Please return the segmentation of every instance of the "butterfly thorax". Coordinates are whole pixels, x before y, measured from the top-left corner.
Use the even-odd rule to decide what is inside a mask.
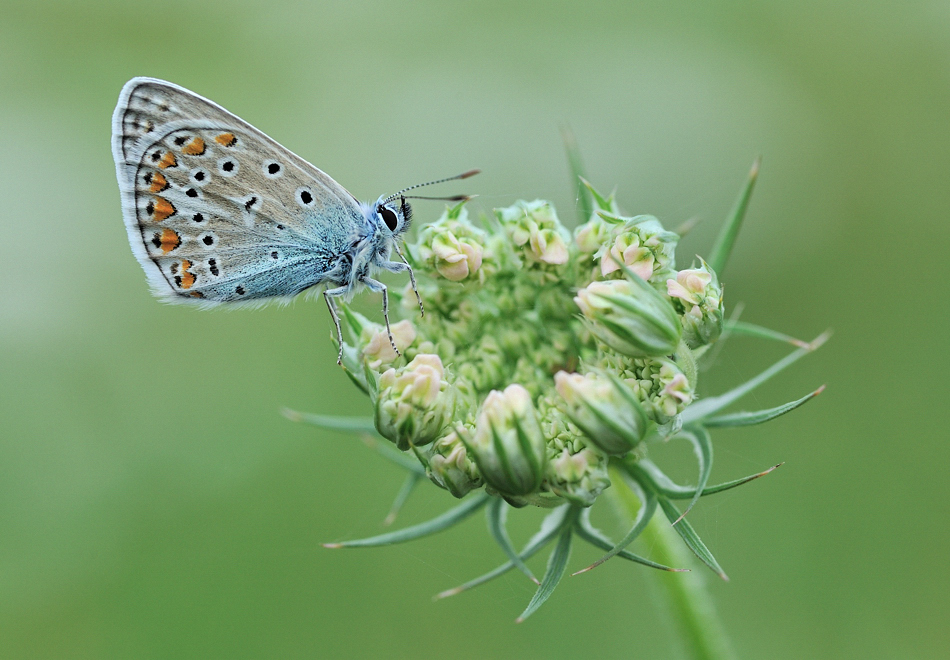
[[[360,207],[363,212],[366,222],[364,230],[354,237],[348,248],[341,253],[336,266],[329,275],[327,286],[333,285],[346,287],[347,293],[343,296],[346,298],[359,291],[364,280],[373,276],[380,268],[380,264],[386,262],[391,248],[391,238],[381,231],[375,217],[374,205],[360,203]]]

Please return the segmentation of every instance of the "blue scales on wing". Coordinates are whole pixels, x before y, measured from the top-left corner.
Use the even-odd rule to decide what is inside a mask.
[[[370,231],[356,199],[333,179],[221,107],[186,90],[166,82],[139,78],[126,84],[113,119],[113,147],[122,194],[123,213],[133,251],[147,273],[153,292],[164,300],[204,304],[254,302],[290,297],[316,284],[344,282],[348,273],[350,248]]]

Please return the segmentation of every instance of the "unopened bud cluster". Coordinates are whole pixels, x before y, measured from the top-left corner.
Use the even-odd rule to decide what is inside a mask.
[[[458,497],[482,487],[516,505],[562,500],[588,507],[609,484],[607,458],[640,452],[645,438],[667,436],[679,428],[679,416],[694,398],[696,373],[692,353],[720,337],[723,320],[722,287],[706,263],[677,272],[674,255],[678,237],[652,216],[622,217],[614,202],[594,192],[599,206],[591,218],[572,233],[565,229],[549,201],[518,202],[473,225],[463,203],[447,210],[440,219],[424,228],[408,251],[427,310],[422,318],[409,287],[401,295],[402,320],[391,327],[397,354],[384,327],[345,310],[356,344],[344,348],[344,363],[355,382],[372,396],[377,430],[397,447],[418,457],[431,481]]]

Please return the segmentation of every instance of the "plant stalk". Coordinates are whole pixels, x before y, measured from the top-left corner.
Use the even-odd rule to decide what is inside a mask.
[[[689,573],[650,572],[666,602],[689,658],[697,660],[733,660],[737,657],[719,618],[713,600],[706,587],[706,576],[701,572],[707,570],[697,562],[658,508],[656,513],[640,537],[645,547],[650,549],[651,559],[665,565],[691,569]],[[624,474],[615,469],[611,469],[612,488],[608,490],[614,503],[625,518],[634,518],[641,505]]]

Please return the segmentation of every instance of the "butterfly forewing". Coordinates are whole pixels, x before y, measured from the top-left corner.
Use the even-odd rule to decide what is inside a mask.
[[[123,196],[123,210],[133,249],[148,274],[154,291],[163,298],[179,301],[198,300],[206,303],[250,301],[291,295],[316,284],[334,279],[334,268],[343,254],[366,232],[364,217],[355,199],[327,175],[222,108],[177,86],[149,79],[135,79],[125,86],[114,119],[113,144]]]

